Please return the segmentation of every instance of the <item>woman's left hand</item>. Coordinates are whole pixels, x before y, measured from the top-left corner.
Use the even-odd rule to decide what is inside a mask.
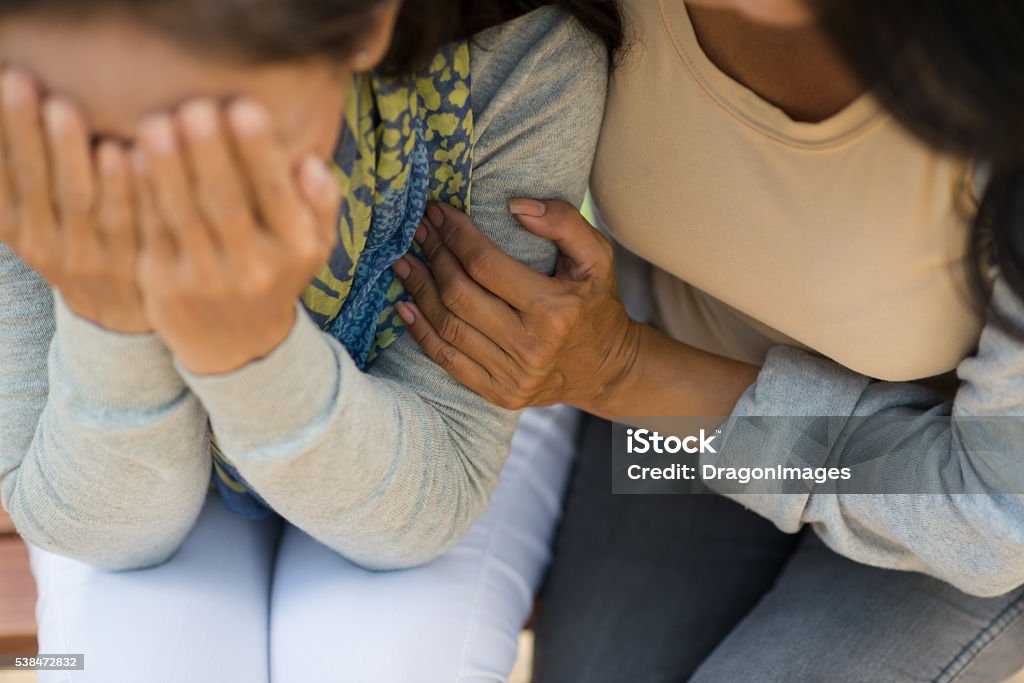
[[[508,208],[528,231],[556,243],[561,253],[554,276],[544,276],[506,254],[481,233],[465,214],[447,205],[431,204],[416,236],[430,262],[429,268],[413,255],[406,255],[393,268],[416,302],[399,304],[398,312],[417,341],[431,358],[458,380],[496,405],[511,409],[565,402],[596,413],[605,395],[615,390],[633,367],[639,350],[640,326],[630,320],[617,294],[610,244],[568,203],[556,201],[513,200]]]
[[[244,100],[223,107],[209,100],[186,104],[175,114],[157,114],[142,123],[137,136],[136,170],[143,240],[138,279],[148,320],[184,367],[195,374],[218,374],[232,371],[269,354],[287,338],[294,324],[296,300],[327,261],[337,239],[336,220],[340,199],[339,185],[321,160],[309,156],[296,168],[273,129],[269,114],[258,104]]]

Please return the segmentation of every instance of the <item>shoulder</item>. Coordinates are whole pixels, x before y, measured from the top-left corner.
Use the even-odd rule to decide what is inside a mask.
[[[478,129],[484,129],[497,117],[513,109],[536,117],[539,111],[560,111],[564,114],[567,107],[602,114],[608,79],[608,54],[603,44],[563,10],[553,6],[544,6],[514,20],[476,34],[471,41],[472,93]]]

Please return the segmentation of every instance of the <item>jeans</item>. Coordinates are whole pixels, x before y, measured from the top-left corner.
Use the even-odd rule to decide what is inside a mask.
[[[37,616],[41,653],[84,653],[85,672],[40,671],[40,683],[68,682],[83,683],[279,683],[497,683],[505,680],[514,663],[518,636],[533,607],[534,595],[546,568],[575,447],[577,411],[562,406],[525,411],[490,508],[455,547],[429,565],[405,571],[369,572],[351,563],[296,528],[277,519],[254,522],[229,513],[217,494],[211,494],[193,531],[177,554],[164,565],[140,571],[108,573],[34,547],[29,550],[39,593]]]
[[[610,423],[587,416],[582,429],[580,453],[538,618],[534,683],[655,683],[692,680],[699,683],[816,682],[1001,682],[1024,667],[1024,588],[996,598],[976,598],[923,574],[882,569],[855,563],[831,551],[810,531],[788,536],[736,503],[715,495],[637,496],[611,495]]]

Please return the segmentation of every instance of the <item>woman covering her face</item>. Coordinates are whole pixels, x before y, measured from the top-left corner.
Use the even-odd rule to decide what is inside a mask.
[[[0,457],[3,503],[31,548],[40,595],[40,644],[44,651],[85,653],[85,680],[126,681],[390,680],[453,680],[464,672],[506,676],[541,571],[571,450],[568,443],[525,437],[493,513],[447,558],[418,573],[371,574],[425,564],[455,545],[487,508],[505,459],[518,413],[496,407],[449,378],[405,335],[395,307],[406,295],[388,267],[413,245],[428,199],[469,211],[494,241],[531,269],[552,269],[556,248],[520,229],[504,207],[507,197],[533,190],[581,203],[598,132],[607,76],[607,46],[616,41],[616,14],[602,3],[565,2],[528,13],[516,4],[375,0],[49,0],[0,3]],[[573,415],[555,409],[529,419],[568,429]],[[466,39],[479,29],[517,16],[514,21]],[[531,461],[541,448],[566,454]]]

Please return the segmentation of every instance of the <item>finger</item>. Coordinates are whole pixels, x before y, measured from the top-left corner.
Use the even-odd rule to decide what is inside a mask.
[[[406,289],[414,298],[419,309],[431,326],[444,341],[487,368],[501,368],[508,360],[507,355],[499,343],[445,306],[441,293],[426,266],[417,258],[407,254],[392,267],[401,280],[404,273],[409,275],[403,279],[403,284],[407,282]],[[496,339],[509,339],[510,332],[503,336],[495,335]]]
[[[154,269],[158,267],[162,268],[176,259],[176,245],[160,219],[156,208],[151,189],[145,179],[147,172],[145,157],[137,148],[132,155],[134,170],[132,177],[132,187],[134,203],[141,242],[142,257],[140,261],[140,267],[145,272],[140,272],[140,281],[145,281],[147,276],[155,276]]]
[[[396,305],[396,310],[405,324],[407,329],[423,350],[425,354],[450,375],[473,391],[491,400],[487,394],[493,385],[491,377],[485,368],[440,336],[415,303],[401,302]]]
[[[148,117],[139,127],[137,139],[143,153],[144,163],[142,170],[157,216],[174,241],[182,257],[191,260],[202,261],[212,258],[214,254],[213,238],[196,206],[191,193],[191,183],[171,118],[164,113]]]
[[[194,194],[200,211],[219,243],[230,253],[237,253],[251,243],[256,224],[251,205],[240,170],[233,156],[217,104],[209,100],[199,100],[183,105],[178,116],[178,126],[181,133]]]
[[[30,244],[43,250],[52,249],[56,243],[57,227],[53,212],[46,147],[40,123],[40,108],[38,91],[32,79],[18,70],[7,68],[2,77],[3,121],[6,135],[8,168],[12,173],[12,182],[21,230],[19,237],[23,246]]]
[[[299,185],[305,198],[312,208],[319,228],[321,239],[328,252],[332,251],[339,239],[338,225],[341,200],[340,186],[335,176],[322,161],[313,156],[307,156],[299,167]]]
[[[139,239],[133,207],[131,167],[126,151],[118,144],[112,141],[105,141],[100,144],[95,154],[99,178],[97,222],[104,242],[115,260],[135,258],[138,247]]]
[[[84,120],[74,105],[62,97],[50,97],[43,106],[43,115],[46,131],[52,178],[53,200],[62,233],[61,238],[64,252],[74,258],[80,255],[87,249],[99,249],[101,236],[94,230],[92,217],[95,201],[95,185],[90,144]]]
[[[242,99],[231,104],[228,109],[228,120],[232,135],[232,141],[243,164],[264,225],[275,237],[285,242],[292,242],[309,230],[316,230],[311,214],[307,210],[298,193],[291,172],[291,165],[282,146],[274,133],[269,115],[263,107],[249,100]]]
[[[463,269],[463,265],[448,248],[442,240],[438,231],[422,223],[416,237],[424,236],[421,243],[430,263],[429,269],[413,257],[406,259],[412,267],[395,271],[402,279],[402,273],[408,270],[408,279],[403,281],[409,291],[422,289],[421,279],[430,280],[444,306],[454,314],[467,321],[496,343],[507,339],[519,326],[521,320],[518,311],[483,287]],[[531,270],[539,282],[533,283],[523,283],[524,288],[529,285],[550,286],[549,280]]]
[[[474,280],[519,311],[530,307],[535,300],[535,293],[547,284],[549,279],[504,252],[483,234],[466,214],[446,204],[435,203],[428,206],[426,217],[430,227],[434,228],[446,247],[457,259],[466,273]],[[435,259],[428,253],[433,267]]]
[[[589,224],[576,207],[564,201],[541,201],[529,199],[515,199],[508,202],[509,210],[524,228],[536,235],[554,241],[563,255],[571,262],[571,273],[579,278],[585,277],[593,268],[603,266],[610,258],[611,247],[607,240]]]

